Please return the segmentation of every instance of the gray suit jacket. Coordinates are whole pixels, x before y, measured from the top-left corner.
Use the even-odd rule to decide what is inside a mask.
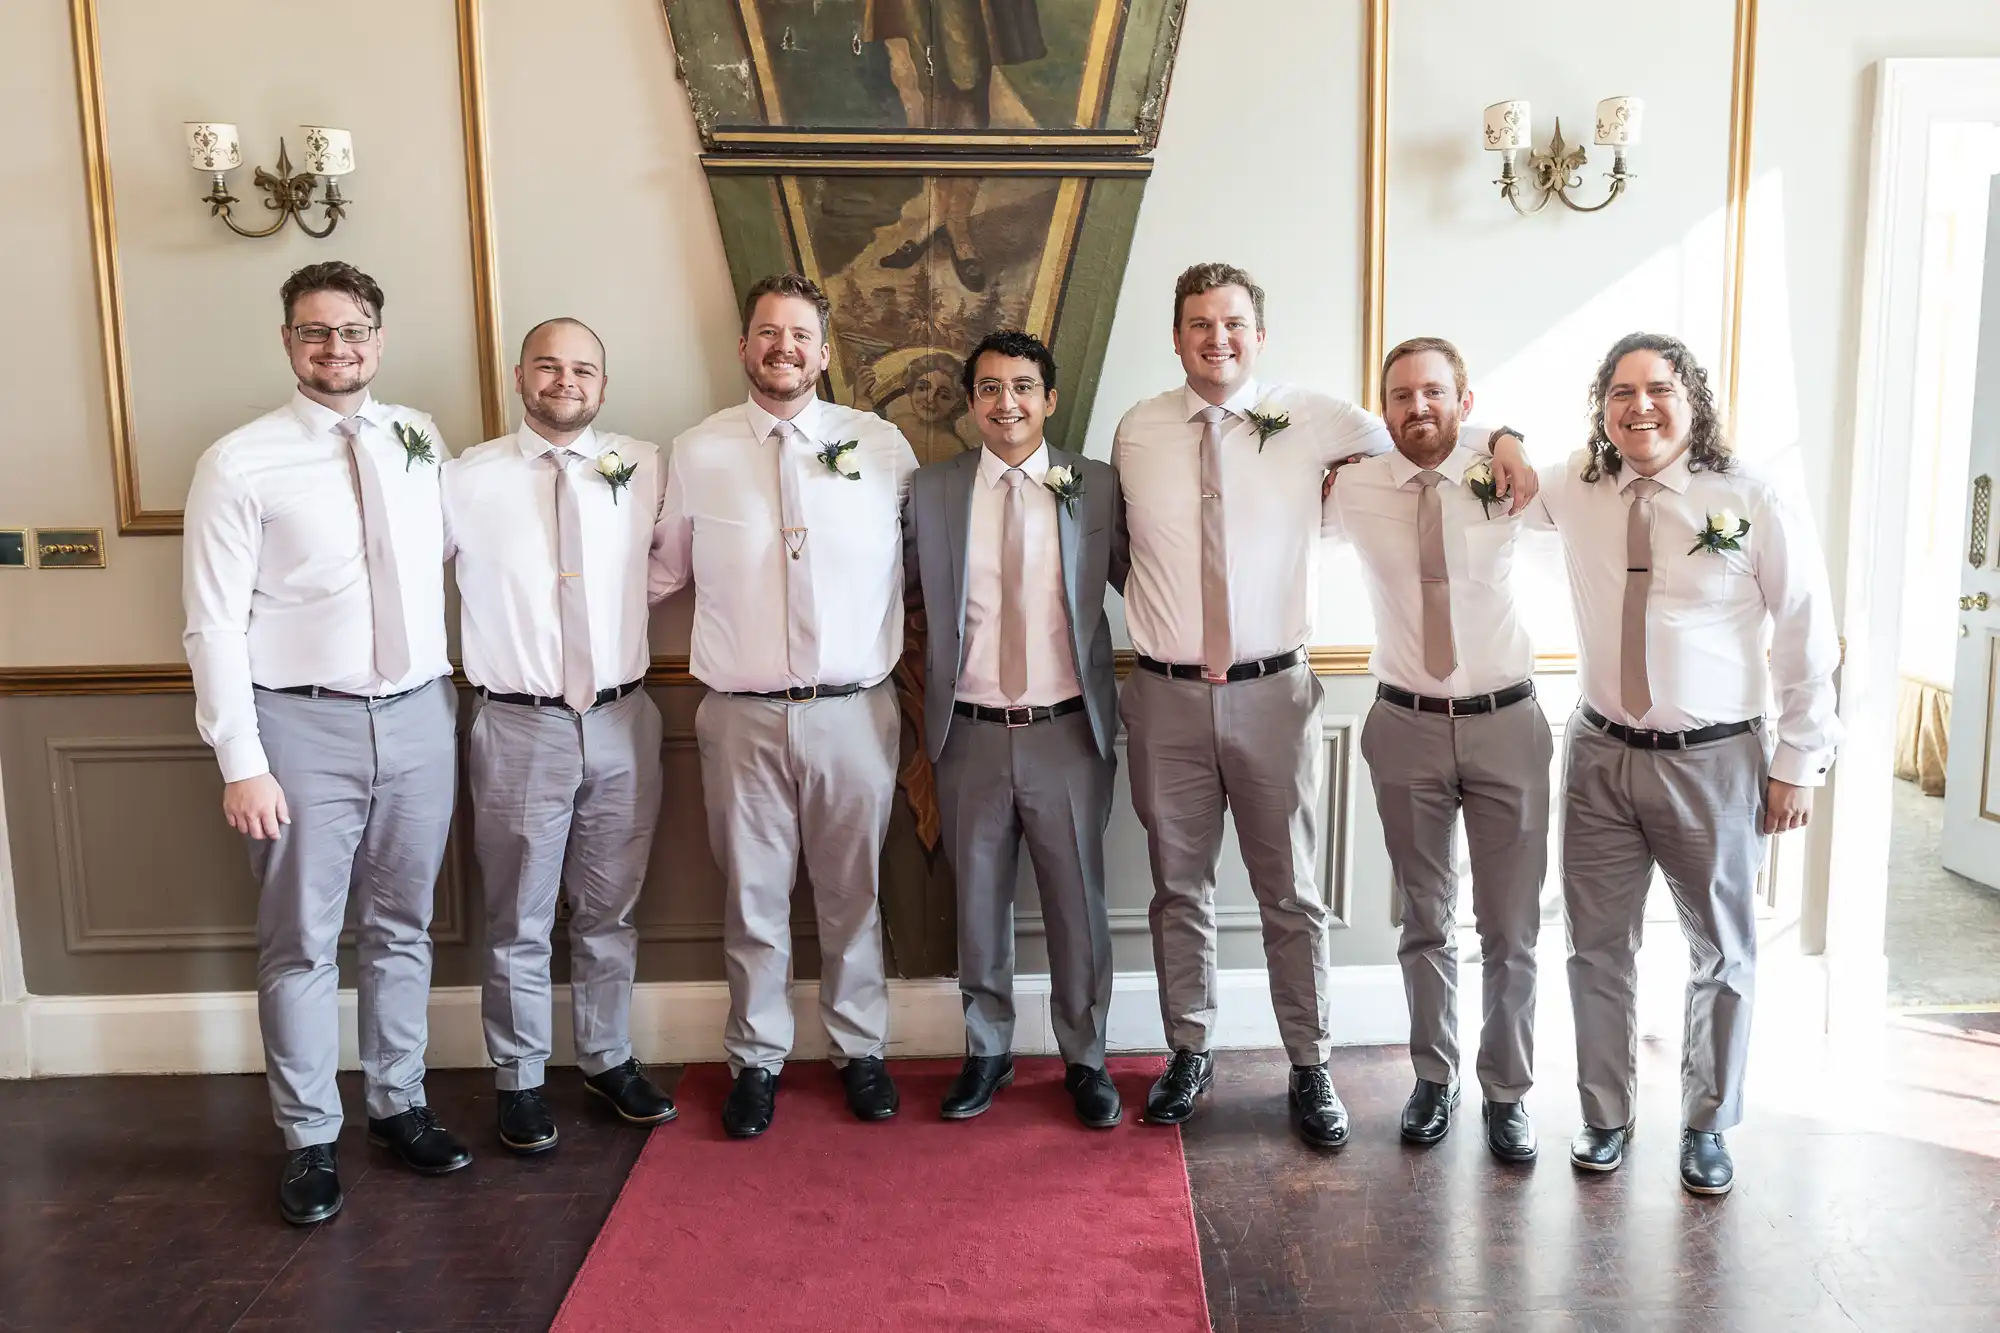
[[[919,469],[913,476],[903,520],[906,596],[920,599],[927,615],[925,744],[933,761],[941,754],[950,726],[963,650],[971,504],[983,450],[973,450]],[[1100,753],[1110,758],[1117,727],[1117,690],[1110,630],[1103,611],[1106,586],[1123,590],[1126,572],[1125,507],[1115,472],[1108,464],[1049,447],[1050,465],[1075,469],[1084,483],[1073,517],[1063,505],[1057,511],[1064,588],[1074,663]]]

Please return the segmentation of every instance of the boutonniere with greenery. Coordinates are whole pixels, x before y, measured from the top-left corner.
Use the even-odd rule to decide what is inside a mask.
[[[1708,516],[1706,524],[1698,533],[1689,554],[1705,551],[1716,553],[1741,550],[1740,539],[1749,532],[1751,525],[1747,520],[1726,509]]]
[[[607,450],[600,455],[596,463],[597,470],[605,479],[610,486],[614,503],[618,502],[618,494],[630,481],[636,470],[637,463],[626,463],[615,450]]]
[[[1270,437],[1288,428],[1292,424],[1290,416],[1280,408],[1274,397],[1267,397],[1246,415],[1258,434],[1260,453]]]
[[[394,432],[406,455],[406,472],[418,461],[434,464],[436,460],[435,443],[423,430],[398,422],[393,425]]]
[[[1503,503],[1503,498],[1499,492],[1496,480],[1490,463],[1482,460],[1471,465],[1464,473],[1464,482],[1470,492],[1481,504],[1484,516],[1490,519],[1493,505]]]
[[[816,457],[835,475],[851,480],[860,480],[861,472],[857,455],[858,441],[851,440],[823,444]]]
[[[1050,467],[1045,475],[1043,484],[1062,505],[1069,516],[1074,517],[1076,501],[1084,495],[1084,483],[1080,473],[1067,467],[1058,465]]]

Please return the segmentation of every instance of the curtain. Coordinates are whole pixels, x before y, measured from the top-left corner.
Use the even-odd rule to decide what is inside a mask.
[[[1952,696],[1950,690],[1925,679],[1906,675],[1901,678],[1897,718],[1894,769],[1896,778],[1917,783],[1925,795],[1937,797],[1944,795]]]

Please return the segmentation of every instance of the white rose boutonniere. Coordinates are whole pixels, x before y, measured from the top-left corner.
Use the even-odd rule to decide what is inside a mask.
[[[1705,551],[1716,553],[1741,550],[1740,540],[1750,531],[1751,523],[1727,509],[1708,515],[1707,523],[1698,533],[1689,554]]]
[[[1482,460],[1471,465],[1464,474],[1463,479],[1468,489],[1481,504],[1484,517],[1490,518],[1492,505],[1502,502],[1490,462]]]
[[[816,456],[834,475],[851,480],[860,480],[861,471],[857,453],[858,441],[850,440],[824,444]]]
[[[406,453],[406,473],[418,461],[435,464],[436,460],[435,443],[428,434],[420,429],[398,422],[393,425],[393,431]]]
[[[1048,469],[1043,484],[1063,506],[1067,514],[1074,518],[1076,501],[1085,493],[1081,474],[1067,467],[1058,465]]]
[[[630,481],[636,469],[636,464],[626,463],[615,450],[606,450],[597,460],[596,469],[605,479],[611,488],[613,500],[617,503],[619,493]]]
[[[1284,412],[1274,396],[1267,396],[1248,414],[1248,418],[1258,433],[1260,453],[1270,437],[1288,428],[1292,423],[1289,414]]]

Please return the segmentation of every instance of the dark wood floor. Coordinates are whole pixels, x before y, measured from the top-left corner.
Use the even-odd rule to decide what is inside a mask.
[[[1337,1157],[1316,1156],[1287,1137],[1280,1056],[1223,1053],[1214,1094],[1185,1136],[1209,1299],[1216,1332],[1436,1333],[1442,1330],[1951,1333],[2000,1329],[2000,1038],[1992,1018],[1933,1017],[1900,1025],[1874,1057],[1759,1068],[1752,1121],[1732,1137],[1740,1184],[1727,1200],[1692,1200],[1676,1187],[1673,1052],[1645,1050],[1640,1135],[1625,1171],[1579,1178],[1562,1157],[1576,1114],[1567,1075],[1549,1072],[1530,1102],[1545,1136],[1543,1159],[1530,1169],[1503,1167],[1482,1151],[1474,1101],[1445,1144],[1428,1152],[1403,1147],[1392,1128],[1410,1076],[1400,1047],[1336,1052],[1337,1081],[1356,1118],[1355,1141]],[[349,1207],[335,1222],[302,1232],[280,1223],[271,1204],[278,1158],[261,1080],[237,1077],[0,1082],[0,1330],[431,1330],[473,1333],[545,1329],[638,1152],[641,1135],[592,1112],[570,1070],[549,1087],[565,1141],[545,1159],[516,1161],[493,1148],[489,1075],[456,1070],[431,1076],[431,1100],[480,1154],[472,1169],[435,1181],[408,1176],[351,1132],[341,1145]]]

